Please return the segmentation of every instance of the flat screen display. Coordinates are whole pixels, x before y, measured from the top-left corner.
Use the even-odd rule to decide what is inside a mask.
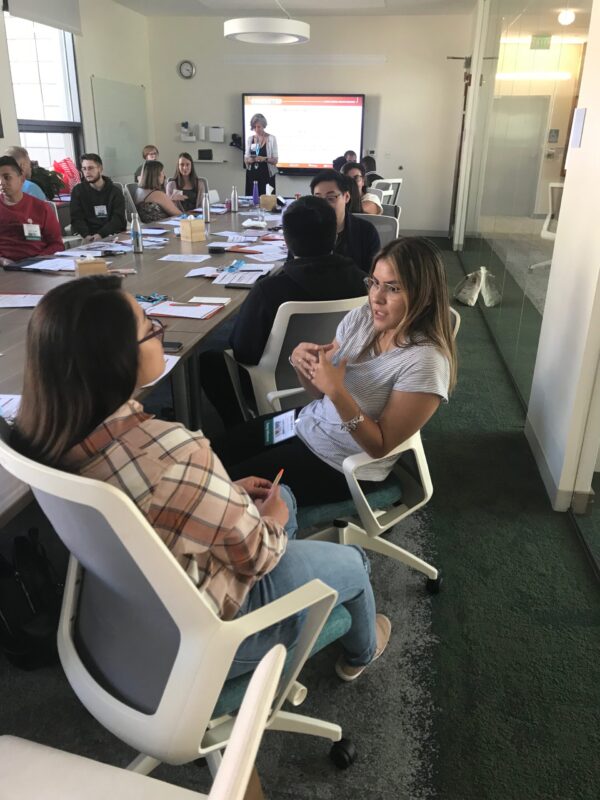
[[[278,148],[278,168],[282,174],[302,174],[315,173],[321,169],[330,168],[333,160],[348,150],[354,150],[359,157],[362,151],[363,126],[365,95],[299,94],[243,94],[244,147],[251,134],[250,121],[254,114],[261,113],[267,118],[267,131],[276,137]]]

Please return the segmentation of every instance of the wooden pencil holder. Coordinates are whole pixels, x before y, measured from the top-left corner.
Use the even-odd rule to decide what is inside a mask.
[[[205,224],[203,220],[193,219],[183,219],[180,223],[180,237],[182,241],[195,242],[201,242],[206,240]]]
[[[92,259],[76,259],[76,273],[77,277],[82,277],[95,274],[104,274],[108,272],[108,266],[106,260],[102,258],[94,258]]]

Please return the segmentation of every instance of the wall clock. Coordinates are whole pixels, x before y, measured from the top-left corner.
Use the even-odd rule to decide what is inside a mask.
[[[177,71],[180,77],[184,79],[189,79],[193,78],[196,72],[196,67],[194,63],[190,60],[184,59],[178,63],[177,67]]]

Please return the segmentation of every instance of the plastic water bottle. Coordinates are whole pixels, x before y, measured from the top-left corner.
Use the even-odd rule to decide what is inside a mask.
[[[259,206],[259,196],[258,181],[254,181],[253,184],[253,189],[252,194],[253,204],[255,207]]]
[[[231,212],[236,213],[239,209],[239,205],[238,192],[235,184],[232,188],[231,197]]]
[[[132,213],[131,232],[131,236],[134,253],[143,253],[143,245],[142,230],[138,213]]]
[[[210,215],[211,214],[210,209],[210,201],[207,193],[205,192],[203,196],[202,203],[202,208],[203,218],[205,225],[209,225],[211,220]]]

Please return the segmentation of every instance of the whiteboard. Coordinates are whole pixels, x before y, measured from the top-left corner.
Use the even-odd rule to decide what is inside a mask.
[[[103,161],[105,174],[115,178],[131,176],[142,160],[141,151],[148,142],[148,125],[146,107],[145,86],[130,84],[92,76],[91,78],[98,151]]]

